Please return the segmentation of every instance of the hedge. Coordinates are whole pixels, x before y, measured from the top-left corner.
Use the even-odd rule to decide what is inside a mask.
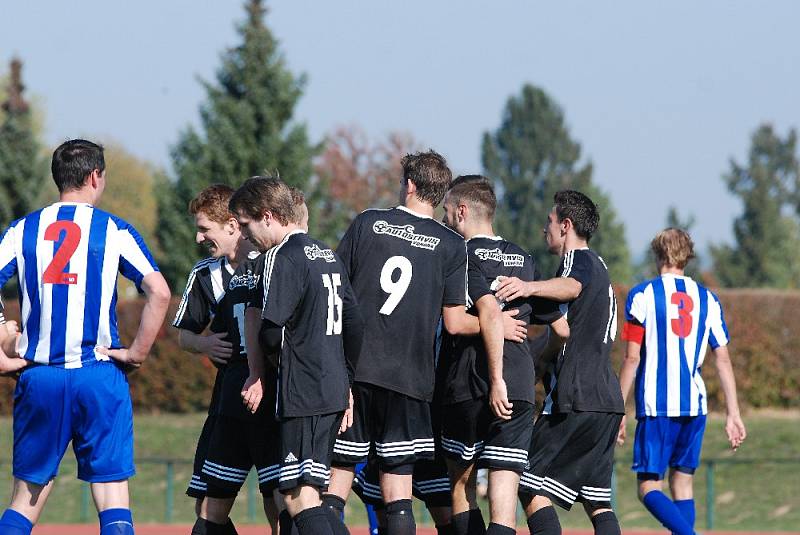
[[[800,297],[800,292],[769,290],[720,290],[718,294],[722,302],[731,336],[730,349],[738,385],[740,402],[747,407],[800,408]],[[215,371],[208,359],[181,351],[177,343],[177,331],[169,325],[177,305],[175,301],[170,308],[166,324],[162,328],[150,357],[141,369],[129,375],[134,406],[140,412],[187,412],[206,410]],[[135,334],[144,301],[134,300],[118,304],[119,325],[123,341],[129,342]],[[713,361],[713,355],[708,354],[703,372],[711,406],[721,408],[723,399]],[[0,382],[0,413],[7,414],[11,412],[14,379],[2,378]],[[618,370],[625,349],[618,336],[614,351],[614,367]],[[5,315],[10,318],[19,318],[17,304],[9,302]],[[619,288],[616,294],[621,307],[625,301],[627,288]],[[623,323],[620,317],[619,330]]]

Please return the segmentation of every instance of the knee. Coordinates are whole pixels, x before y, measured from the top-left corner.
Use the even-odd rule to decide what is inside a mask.
[[[644,498],[649,492],[655,491],[653,490],[661,491],[662,487],[662,480],[639,480],[638,485],[638,497],[641,502]]]

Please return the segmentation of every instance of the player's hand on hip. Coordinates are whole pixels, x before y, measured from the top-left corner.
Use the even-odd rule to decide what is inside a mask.
[[[519,297],[528,297],[528,283],[525,282],[516,277],[498,277],[499,284],[494,296],[504,301],[509,302]]]
[[[143,355],[128,348],[111,349],[106,347],[97,347],[96,352],[106,355],[115,361],[123,365],[124,370],[127,374],[139,368],[140,368],[147,355]]]
[[[353,408],[354,404],[352,392],[350,389],[349,394],[348,408],[345,411],[340,425],[339,434],[343,433],[352,426],[353,422]]]
[[[9,357],[4,353],[0,353],[0,375],[5,376],[17,376],[24,368],[28,366],[29,361],[23,358],[16,356]]]
[[[204,341],[202,351],[204,353],[214,362],[220,364],[226,364],[232,355],[233,346],[231,342],[224,339],[229,335],[226,333],[212,333],[204,337]]]
[[[504,380],[499,380],[497,381],[493,381],[490,390],[490,398],[489,400],[491,409],[496,416],[504,420],[511,420],[513,404],[508,401],[506,384]]]
[[[0,348],[7,357],[12,358],[19,357],[18,346],[20,335],[18,328],[17,322],[13,320],[10,320],[0,325]]]
[[[746,437],[746,428],[740,416],[737,414],[735,415],[728,415],[726,421],[725,429],[730,445],[735,452],[742,444]]]
[[[627,433],[626,432],[626,415],[623,415],[619,428],[617,438],[617,446],[623,446],[625,442]]]
[[[504,336],[505,340],[521,343],[524,342],[527,337],[527,327],[525,322],[516,318],[516,316],[520,311],[516,309],[503,311]]]
[[[251,413],[255,413],[257,411],[263,397],[263,382],[260,376],[249,375],[244,384],[241,394],[244,404]]]

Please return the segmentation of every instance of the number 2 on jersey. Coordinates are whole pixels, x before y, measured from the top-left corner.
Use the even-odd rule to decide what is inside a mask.
[[[405,294],[410,284],[412,278],[413,268],[409,259],[403,256],[393,256],[388,259],[381,270],[380,279],[381,288],[389,296],[379,311],[382,314],[389,315],[393,312],[400,302]],[[393,280],[394,271],[400,269],[400,275],[396,281]]]
[[[681,338],[686,338],[692,332],[693,324],[693,319],[691,313],[694,308],[694,303],[690,296],[683,292],[677,292],[672,294],[671,299],[671,303],[677,306],[678,317],[671,320],[671,327],[674,334]]]
[[[331,274],[322,274],[323,284],[328,291],[328,305],[327,320],[326,335],[338,335],[342,333],[342,313],[343,303],[337,289],[341,286],[341,277],[339,273],[333,273]]]
[[[77,284],[78,275],[75,273],[65,273],[64,271],[72,256],[80,243],[81,235],[81,227],[74,222],[66,220],[60,220],[52,223],[46,228],[43,236],[45,240],[49,241],[58,242],[61,238],[61,233],[64,232],[64,237],[62,243],[55,252],[50,263],[44,271],[42,275],[42,282],[46,284]]]

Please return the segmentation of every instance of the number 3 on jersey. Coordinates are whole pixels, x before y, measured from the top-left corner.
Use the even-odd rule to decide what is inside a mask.
[[[404,296],[411,282],[413,271],[413,267],[409,259],[403,256],[393,256],[388,259],[381,270],[380,278],[380,282],[382,290],[389,295],[387,299],[379,311],[381,314],[390,315],[398,305]],[[393,280],[394,272],[399,269],[401,271],[397,280]]]
[[[342,333],[342,313],[343,303],[337,289],[341,286],[341,277],[339,273],[322,274],[323,284],[328,291],[328,309],[327,318],[326,335],[338,335]]]
[[[683,292],[677,292],[672,294],[671,299],[671,303],[677,307],[677,318],[671,319],[671,328],[674,334],[681,338],[686,338],[692,332],[693,324],[693,319],[691,313],[694,308],[694,303],[689,295]]]

